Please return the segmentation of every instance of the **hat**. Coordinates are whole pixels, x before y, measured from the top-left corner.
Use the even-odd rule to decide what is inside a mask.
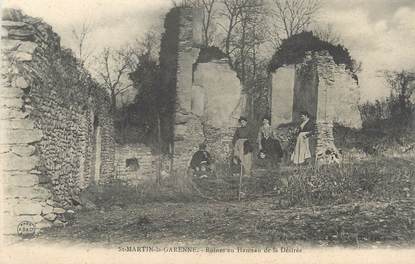
[[[240,122],[244,120],[244,121],[248,122],[247,118],[242,116],[238,119],[238,122]]]

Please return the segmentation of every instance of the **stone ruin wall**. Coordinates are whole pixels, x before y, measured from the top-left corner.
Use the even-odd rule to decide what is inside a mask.
[[[238,125],[238,120],[240,116],[240,101],[241,87],[240,82],[235,71],[232,70],[227,60],[223,59],[204,63],[198,63],[194,72],[194,77],[193,90],[202,91],[197,94],[199,98],[203,98],[203,107],[192,99],[192,112],[198,115],[203,121],[203,129],[206,143],[211,154],[215,160],[221,163],[219,166],[227,164],[231,154],[231,142],[235,129]],[[195,112],[202,108],[203,112]]]
[[[359,87],[356,80],[354,80],[350,71],[345,69],[345,65],[337,65],[331,56],[327,51],[322,51],[318,52],[307,52],[302,64],[290,65],[279,68],[270,76],[272,85],[271,100],[272,98],[271,113],[272,125],[276,128],[281,124],[293,122],[299,122],[299,112],[306,110],[315,118],[317,135],[316,133],[317,145],[316,154],[318,159],[324,160],[328,158],[325,154],[327,150],[339,155],[334,143],[333,128],[333,123],[337,123],[349,127],[357,128],[361,127],[361,120],[358,108],[360,96]]]
[[[180,174],[184,173],[187,169],[193,153],[198,150],[198,144],[205,142],[208,146],[208,150],[216,161],[226,162],[230,153],[230,143],[239,115],[239,105],[241,86],[236,74],[224,60],[196,64],[202,43],[202,28],[203,10],[192,8],[175,8],[167,15],[168,25],[162,44],[160,60],[161,65],[174,62],[174,56],[177,69],[170,65],[171,69],[176,69],[176,75],[169,78],[176,81],[176,97],[174,111],[173,138],[174,144],[173,169]],[[174,46],[174,40],[178,44],[176,50],[170,48]],[[163,44],[170,41],[169,50]],[[177,30],[177,36],[174,35],[174,30]],[[176,21],[177,28],[173,27]],[[169,83],[166,79],[164,83]]]
[[[91,78],[83,68],[79,66],[69,50],[61,49],[59,36],[53,32],[51,27],[40,19],[29,17],[16,10],[3,9],[1,44],[3,60],[1,79],[1,121],[2,132],[0,145],[5,203],[5,221],[11,229],[7,232],[15,234],[17,224],[24,220],[32,221],[39,228],[55,225],[63,224],[65,210],[73,207],[79,199],[79,192],[93,182],[105,182],[114,176],[114,146],[113,123],[110,111],[110,101],[107,95]]]
[[[116,170],[115,174],[117,179],[120,179],[129,183],[129,184],[136,185],[144,182],[145,181],[152,180],[154,183],[158,172],[157,170],[158,166],[158,156],[153,155],[150,148],[142,144],[126,144],[122,145],[117,145],[116,150],[115,158]],[[135,159],[137,162],[137,167],[133,164],[126,164],[130,161],[134,163]]]

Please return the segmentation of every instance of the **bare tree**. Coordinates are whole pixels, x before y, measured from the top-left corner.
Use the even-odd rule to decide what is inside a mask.
[[[356,75],[362,71],[362,62],[360,61],[358,61],[354,59],[352,59],[352,65],[351,72]]]
[[[89,36],[93,29],[93,27],[91,23],[86,20],[84,20],[81,25],[82,26],[78,27],[72,26],[71,32],[73,38],[75,42],[76,51],[76,55],[78,58],[81,66],[84,66],[91,55],[92,54],[91,50],[87,48],[87,41]]]
[[[109,92],[111,99],[111,106],[114,111],[116,109],[117,97],[131,87],[132,87],[132,83],[128,78],[128,68],[129,64],[125,57],[129,55],[127,54],[125,49],[114,50],[108,47],[103,49],[103,50],[96,59],[96,64],[97,68],[95,71],[98,79],[103,86]]]
[[[313,30],[315,35],[316,36],[320,39],[324,41],[328,42],[334,45],[337,45],[341,43],[342,41],[340,34],[337,32],[335,30],[332,24],[326,24],[325,26],[321,26],[315,27],[317,28]]]
[[[320,0],[272,0],[272,8],[271,12],[272,16],[272,23],[271,27],[272,41],[274,45],[279,46],[282,39],[288,38],[305,30],[313,22],[313,18],[319,10],[321,6],[320,4]]]
[[[191,2],[191,6],[201,8],[203,8],[204,13],[203,16],[203,36],[204,46],[207,47],[213,42],[214,30],[214,26],[212,22],[214,20],[216,13],[215,4],[218,0],[189,0],[187,1]]]
[[[238,26],[237,31],[239,36],[235,38],[235,43],[234,45],[238,51],[237,57],[239,58],[240,66],[240,75],[242,83],[246,85],[247,77],[247,66],[249,58],[253,66],[254,76],[256,72],[256,62],[257,48],[261,43],[261,35],[262,31],[261,28],[264,12],[264,5],[263,1],[259,0],[247,0],[241,8],[240,17],[240,22]]]
[[[149,60],[157,61],[160,49],[160,42],[161,36],[160,32],[157,28],[153,27],[145,33],[145,34],[141,39],[137,39],[125,49],[123,51],[124,56],[128,65],[128,69],[132,72],[136,71],[141,59],[146,56]]]
[[[240,18],[242,9],[241,8],[246,0],[222,0],[223,7],[220,12],[221,17],[224,19],[227,24],[218,23],[219,26],[224,30],[226,35],[224,40],[225,52],[229,58],[232,52],[231,47],[232,36],[234,31],[236,27],[240,22]]]

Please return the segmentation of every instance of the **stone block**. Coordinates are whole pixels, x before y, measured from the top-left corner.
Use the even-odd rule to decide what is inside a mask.
[[[32,55],[31,53],[23,52],[21,52],[17,51],[16,53],[15,51],[14,57],[17,61],[24,62],[32,61],[33,56]]]
[[[50,228],[52,225],[52,223],[44,219],[40,221],[41,222],[36,223],[36,227],[37,229],[41,229]]]
[[[7,89],[2,89],[0,94],[0,98],[21,98],[24,94],[22,90],[23,89],[13,88],[5,88]]]
[[[29,87],[29,82],[24,78],[20,76],[21,77],[16,78],[13,83],[13,84],[16,88],[25,89]]]
[[[29,187],[34,186],[38,184],[38,180],[37,176],[29,174],[17,174],[19,175],[15,175],[6,177],[6,184],[10,186],[23,187]]]
[[[46,199],[46,204],[52,206],[56,205],[55,204],[55,202],[53,200],[49,199],[47,201]]]
[[[37,166],[39,159],[39,158],[35,156],[26,157],[22,157],[15,155],[17,154],[9,153],[3,153],[5,154],[0,154],[0,160],[3,160],[2,169],[5,171],[29,171],[33,169]]]
[[[36,223],[34,224],[38,223],[43,220],[43,217],[40,215],[35,215],[31,218],[33,219],[33,223]]]
[[[19,202],[14,209],[15,214],[18,215],[40,215],[42,210],[42,205],[41,207],[40,203],[30,200],[23,200]]]
[[[33,29],[25,28],[10,28],[8,31],[8,38],[13,39],[22,40],[33,41],[35,33]]]
[[[38,175],[39,183],[40,184],[47,184],[52,182],[52,180],[48,175],[42,174],[36,174]]]
[[[4,106],[10,108],[14,108],[18,109],[22,108],[23,104],[23,100],[20,98],[1,98],[0,102],[0,106]]]
[[[43,134],[41,130],[34,129],[32,130],[7,130],[4,137],[0,138],[0,144],[17,144],[32,143],[40,141],[42,138]]]
[[[1,49],[7,51],[13,51],[17,50],[18,47],[21,43],[22,42],[18,40],[6,39],[1,39]],[[5,29],[2,29],[2,33],[3,31]],[[7,31],[6,32],[7,34]]]
[[[60,227],[64,227],[65,225],[65,223],[58,219],[59,220],[55,220],[53,224],[53,226]]]
[[[50,214],[47,214],[43,216],[44,218],[45,219],[49,221],[54,221],[56,219],[57,215],[53,213],[48,213]]]
[[[57,214],[61,214],[65,213],[65,209],[61,208],[53,208],[53,213]]]
[[[38,46],[36,43],[32,42],[24,41],[19,46],[17,50],[20,52],[24,53],[33,54],[35,50]]]
[[[0,111],[0,120],[20,119],[24,119],[28,117],[29,113],[25,113],[19,110],[15,109],[2,109],[2,111]]]
[[[3,201],[3,209],[5,213],[13,213],[16,206],[19,200],[17,199],[12,198],[7,199],[6,195],[5,198]],[[5,187],[4,188],[5,190]]]
[[[175,134],[179,136],[182,135],[182,136],[186,136],[187,128],[187,126],[185,125],[176,125],[175,128]]]
[[[1,23],[1,26],[7,28],[19,28],[26,27],[29,25],[24,22],[18,21],[3,20]]]
[[[20,156],[30,156],[34,154],[36,149],[34,146],[30,145],[23,144],[25,145],[16,145],[11,148],[12,152]]]
[[[19,220],[18,220],[17,216],[12,215],[8,214],[3,214],[3,222],[2,231],[3,235],[17,235],[17,228],[19,224]]]
[[[5,189],[5,197],[14,198],[18,198],[35,199],[41,201],[41,200],[45,200],[51,197],[52,195],[50,191],[42,187],[22,187],[10,186],[6,186]]]
[[[185,114],[178,112],[177,114],[176,112],[175,120],[175,124],[183,124],[187,122],[188,122],[191,117],[190,115],[186,114]]]
[[[43,206],[42,213],[42,215],[46,215],[52,213],[53,211],[53,207],[51,205],[45,204],[47,205]]]

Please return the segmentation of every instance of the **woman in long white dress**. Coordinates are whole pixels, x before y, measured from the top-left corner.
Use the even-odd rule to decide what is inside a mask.
[[[298,134],[295,147],[293,152],[291,156],[291,161],[295,164],[303,164],[311,158],[310,144],[309,139],[314,133],[314,124],[311,122],[309,112],[301,112],[300,117],[302,122],[298,129]]]

